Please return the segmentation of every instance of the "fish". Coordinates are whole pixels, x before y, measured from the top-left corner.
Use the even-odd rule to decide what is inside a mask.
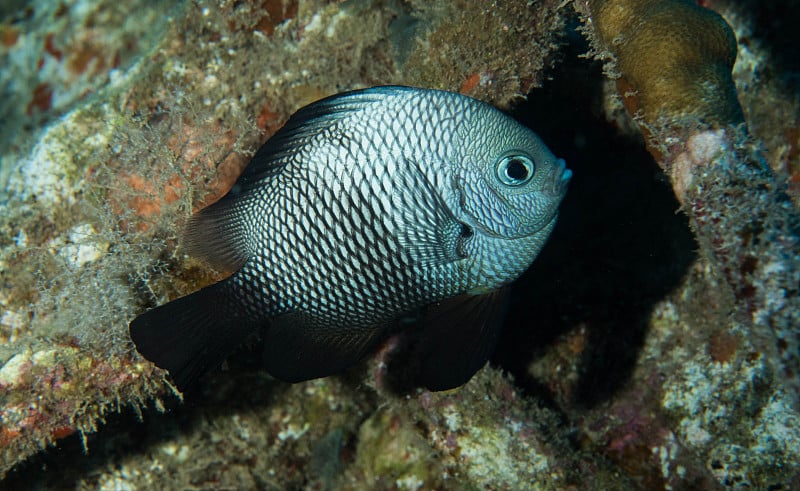
[[[508,286],[531,265],[552,232],[572,174],[533,131],[489,104],[454,92],[402,86],[379,86],[332,95],[300,109],[259,148],[227,195],[189,218],[184,237],[186,251],[231,274],[224,280],[141,313],[128,325],[135,348],[144,357],[167,371],[181,392],[218,366],[255,332],[264,340],[264,369],[278,380],[297,382],[337,374],[358,363],[394,333],[413,325],[418,344],[414,383],[435,391],[463,386],[486,363],[493,350],[506,311]]]

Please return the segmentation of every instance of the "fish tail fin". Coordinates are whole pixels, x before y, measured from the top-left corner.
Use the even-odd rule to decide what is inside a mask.
[[[244,310],[233,294],[228,279],[140,314],[130,324],[130,335],[139,353],[160,367],[168,370],[176,387],[182,392],[204,374],[217,366],[259,326],[258,322],[242,316]]]

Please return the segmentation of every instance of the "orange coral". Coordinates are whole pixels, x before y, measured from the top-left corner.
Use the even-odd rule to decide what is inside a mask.
[[[255,26],[256,29],[269,36],[274,32],[276,26],[283,22],[296,16],[298,9],[298,2],[295,0],[286,1],[282,0],[264,0],[261,6],[265,13],[259,20]]]
[[[4,26],[0,26],[0,44],[6,47],[10,47],[14,46],[17,42],[19,38],[19,30],[11,26]]]
[[[28,115],[32,115],[35,108],[41,111],[46,111],[51,108],[52,102],[53,91],[49,84],[45,83],[40,83],[33,89],[32,98],[27,107],[26,111]]]
[[[468,77],[462,84],[460,88],[460,93],[467,95],[471,93],[479,84],[481,80],[481,76],[480,73],[475,73]]]

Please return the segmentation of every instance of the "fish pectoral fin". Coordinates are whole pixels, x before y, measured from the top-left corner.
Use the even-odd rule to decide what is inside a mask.
[[[435,391],[451,389],[463,385],[480,369],[486,364],[494,349],[508,307],[508,289],[505,288],[481,295],[465,294],[447,299],[429,307],[424,313],[417,327],[419,334],[414,354],[417,364],[416,371],[412,375],[416,383]]]
[[[268,372],[276,378],[292,383],[336,374],[354,365],[374,348],[383,338],[385,328],[379,326],[374,328],[357,328],[342,326],[322,326],[309,316],[299,313],[291,313],[278,316],[264,334],[265,348],[265,365]]]
[[[470,226],[458,220],[435,187],[429,180],[416,162],[406,161],[398,167],[403,170],[396,173],[395,184],[400,191],[393,194],[393,205],[400,218],[398,237],[400,244],[416,263],[429,265],[443,265],[466,258],[465,244],[474,234]]]
[[[175,385],[180,391],[184,391],[205,373],[221,364],[260,324],[254,320],[242,318],[237,310],[238,304],[231,294],[228,279],[145,312],[134,319],[130,324],[130,334],[138,352],[145,358],[168,371]]]

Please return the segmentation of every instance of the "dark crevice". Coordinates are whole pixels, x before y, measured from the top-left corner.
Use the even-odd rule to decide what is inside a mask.
[[[572,402],[581,406],[592,406],[611,397],[630,377],[646,335],[648,319],[654,304],[675,288],[695,259],[696,246],[685,215],[676,212],[679,207],[669,183],[646,150],[641,138],[621,135],[620,130],[606,120],[602,111],[602,66],[577,55],[588,51],[585,43],[578,34],[573,35],[562,60],[546,85],[530,94],[527,102],[516,109],[515,116],[538,133],[556,155],[565,159],[574,174],[554,232],[535,263],[513,286],[510,312],[492,362],[511,372],[522,389],[543,401],[555,397],[545,387],[546,381],[533,379],[527,368],[562,336],[582,326],[588,331],[578,363],[579,380],[572,390]]]

